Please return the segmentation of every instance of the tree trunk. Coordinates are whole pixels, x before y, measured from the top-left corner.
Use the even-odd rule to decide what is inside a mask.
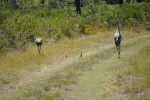
[[[16,10],[16,0],[11,0],[11,6],[12,10]]]
[[[76,12],[79,14],[81,14],[81,1],[79,0],[75,0],[74,2],[76,6]]]
[[[141,3],[141,0],[135,0],[138,2],[136,3]]]
[[[8,0],[4,0],[4,2],[8,2]]]
[[[44,6],[45,1],[46,0],[42,0],[41,2]]]
[[[123,0],[119,0],[118,2],[119,4],[123,4]]]
[[[130,0],[127,0],[127,3],[130,3]]]
[[[41,0],[42,8],[44,7],[45,0],[42,0],[42,2]]]

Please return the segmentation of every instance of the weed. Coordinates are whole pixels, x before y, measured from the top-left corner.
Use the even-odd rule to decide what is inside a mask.
[[[150,80],[149,82],[150,78],[150,74],[149,72],[150,70],[149,63],[150,65],[149,61],[150,59],[149,58],[150,54],[149,49],[150,51],[150,46],[147,46],[143,48],[136,56],[129,59],[128,64],[129,68],[128,66],[128,70],[127,74],[128,72],[131,76],[132,74],[132,77],[130,77],[127,79],[125,80],[127,81],[129,85],[126,85],[124,88],[125,93],[138,93],[142,91],[144,91],[148,89],[150,89]]]
[[[66,27],[62,28],[63,35],[64,33],[67,37],[72,38],[72,34],[69,27]]]
[[[51,86],[47,85],[45,86],[44,87],[45,92],[46,91],[50,91],[50,87]]]

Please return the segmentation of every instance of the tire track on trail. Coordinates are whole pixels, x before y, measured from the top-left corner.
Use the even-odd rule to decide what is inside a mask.
[[[14,82],[13,84],[5,86],[3,88],[4,91],[3,92],[1,92],[0,99],[4,100],[6,98],[9,97],[10,95],[14,95],[14,94],[16,91],[20,91],[20,87],[24,87],[24,86],[27,86],[30,85],[30,83],[36,82],[35,81],[38,81],[40,78],[41,80],[46,80],[46,77],[48,77],[48,76],[53,76],[54,74],[57,73],[58,71],[62,70],[69,65],[73,63],[78,63],[81,60],[79,56],[74,56],[74,57],[71,57],[61,61],[61,62],[58,63],[55,63],[47,66],[43,66],[43,68],[40,70],[34,73],[32,75],[28,75],[22,78],[22,79],[16,82]],[[100,47],[98,49],[95,49],[93,48],[93,50],[92,51],[86,52],[83,54],[83,58],[82,59],[88,58],[93,55],[101,54],[101,53],[106,52],[108,51],[109,52],[109,50],[111,51],[109,54],[111,54],[112,53],[113,54],[113,57],[110,58],[108,56],[107,59],[111,59],[111,58],[114,58],[115,59],[115,62],[119,60],[117,59],[117,52],[114,43],[113,44],[108,44],[107,45],[105,44],[105,45],[100,45]],[[141,40],[142,41],[150,37],[150,36],[140,36],[140,37],[136,37],[136,38],[128,39],[128,40],[123,40],[122,44],[121,45],[122,45],[122,48],[123,46],[127,46],[128,44],[132,44],[129,47],[132,47],[132,45],[134,46],[134,43],[138,43],[139,40]],[[101,63],[103,63],[102,65],[108,65],[106,64],[107,62],[111,63],[112,62],[106,61],[106,60],[100,61]],[[128,51],[127,50],[123,51],[121,50],[121,58],[122,56],[126,56],[122,52]],[[113,60],[112,63],[114,62]],[[128,47],[126,47],[127,49]],[[110,50],[111,48],[112,50]],[[112,51],[113,49],[114,51]],[[45,78],[45,79],[42,79]],[[97,73],[97,74],[99,74]],[[148,40],[147,40],[148,41]],[[112,52],[113,52],[113,53]],[[105,56],[105,55],[104,56]],[[84,100],[84,99],[83,99]],[[85,99],[86,100],[86,99]],[[92,99],[91,100],[92,100]]]

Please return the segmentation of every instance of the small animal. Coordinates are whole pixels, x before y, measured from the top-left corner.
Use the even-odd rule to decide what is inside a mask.
[[[36,42],[38,48],[39,54],[41,52],[41,48],[42,44],[43,41],[41,37],[37,37],[39,38],[36,38],[35,42]]]
[[[65,58],[66,57],[67,60],[68,55],[66,54]]]
[[[82,53],[81,51],[80,57],[82,57]]]
[[[118,18],[117,22],[118,26],[117,25],[117,29],[114,35],[114,40],[118,53],[118,58],[120,58],[120,46],[122,38],[120,31],[119,23],[120,21]]]

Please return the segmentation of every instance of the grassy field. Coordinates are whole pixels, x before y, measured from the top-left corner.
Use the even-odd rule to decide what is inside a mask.
[[[150,72],[149,64],[150,48],[150,7],[149,3],[134,3],[119,5],[108,5],[104,2],[100,2],[96,4],[92,3],[93,0],[84,0],[84,7],[82,7],[82,14],[77,14],[72,0],[62,0],[65,2],[57,2],[54,0],[46,1],[44,6],[37,0],[22,0],[17,2],[17,9],[13,11],[10,8],[10,1],[6,2],[0,3],[0,25],[0,100],[75,100],[73,99],[81,100],[130,100],[139,100],[143,99],[144,100],[150,98]],[[116,29],[116,21],[119,17],[120,21],[121,19],[120,26],[123,38],[121,46],[121,59],[117,59],[117,51],[115,46],[113,37]],[[41,54],[39,54],[35,43],[34,42],[35,38],[39,36],[43,38],[43,42]],[[83,57],[79,57],[82,52]]]
[[[66,39],[62,41],[57,42],[51,41],[47,44],[43,44],[42,51],[39,55],[35,45],[31,45],[27,51],[21,52],[13,52],[6,56],[1,56],[0,61],[0,99],[7,100],[21,100],[19,99],[28,100],[54,100],[61,99],[59,100],[74,99],[81,100],[110,99],[127,100],[140,99],[138,100],[149,98],[150,88],[149,81],[149,62],[150,32],[145,30],[135,31],[139,29],[129,30],[122,29],[123,39],[121,49],[121,59],[117,59],[117,51],[113,42],[113,35],[115,30],[104,31],[99,33],[95,35],[83,36],[82,34],[79,38],[73,39]],[[82,58],[79,57],[81,52],[84,54]],[[69,57],[65,58],[66,53]]]
[[[138,66],[134,65],[128,65],[125,63],[131,62],[130,58],[135,59],[131,61],[134,62],[138,60],[135,58],[135,54],[137,58],[140,57],[139,56],[138,52],[144,49],[142,48],[144,47],[138,46],[141,45],[145,47],[147,51],[147,47],[149,47],[149,36],[146,40],[148,41],[141,41],[144,39],[139,39],[139,38],[135,41],[128,41],[133,45],[126,44],[122,45],[122,52],[122,56],[120,60],[116,59],[116,55],[113,50],[109,49],[103,52],[100,55],[100,58],[97,54],[96,54],[94,58],[89,60],[91,61],[95,60],[96,62],[91,65],[90,67],[92,67],[87,73],[79,78],[80,81],[79,81],[78,85],[74,87],[72,91],[68,93],[66,97],[75,99],[76,100],[125,100],[144,100],[149,98],[149,84],[148,80],[149,74],[146,73],[139,68],[146,66],[145,67],[147,68],[142,68],[142,70],[148,71],[148,65],[147,65],[149,59],[143,59],[146,63],[142,65]],[[136,72],[138,76],[138,77],[133,73]],[[143,73],[146,77],[141,76]],[[137,51],[136,53],[135,51],[135,47]],[[148,52],[145,54],[149,54],[149,50]],[[101,57],[101,55],[105,55],[105,56]],[[140,59],[142,59],[143,58],[139,58]],[[110,54],[108,55],[105,54]]]

